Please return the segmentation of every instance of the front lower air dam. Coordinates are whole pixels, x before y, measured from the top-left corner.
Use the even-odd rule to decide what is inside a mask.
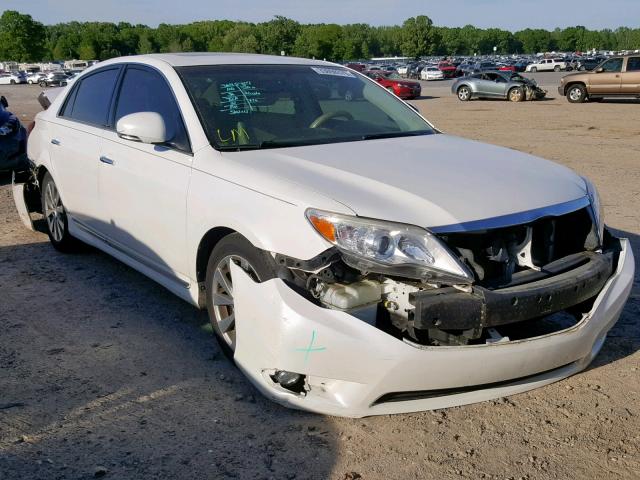
[[[237,345],[234,357],[238,365],[258,389],[266,396],[286,406],[325,414],[352,417],[409,412],[450,407],[478,402],[527,391],[567,377],[584,369],[597,354],[609,330],[617,320],[630,293],[634,276],[634,258],[627,239],[622,239],[620,253],[615,270],[593,302],[593,307],[579,322],[566,330],[523,340],[464,346],[422,346],[407,343],[347,313],[317,306],[293,290],[279,277],[257,284],[235,264],[231,265],[236,303]],[[303,390],[290,391],[271,377],[278,372],[291,372],[305,377]]]

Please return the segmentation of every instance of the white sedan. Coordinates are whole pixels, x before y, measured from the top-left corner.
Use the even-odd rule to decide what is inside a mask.
[[[402,100],[359,73],[331,63],[287,57],[225,54],[163,54],[113,59],[88,69],[74,84],[63,89],[47,110],[38,114],[27,147],[33,169],[16,173],[12,192],[19,212],[27,227],[41,212],[53,247],[66,253],[85,241],[130,265],[198,308],[206,308],[220,346],[263,394],[284,405],[328,414],[354,417],[441,408],[501,397],[549,384],[584,369],[598,352],[630,293],[635,262],[627,240],[613,237],[605,227],[596,189],[590,182],[566,168],[526,154],[442,134]]]
[[[440,80],[444,79],[444,75],[441,70],[434,66],[425,66],[420,73],[421,80],[429,81],[430,80]]]
[[[6,85],[21,84],[26,83],[26,77],[22,74],[10,72],[11,73],[0,73],[0,85]]]

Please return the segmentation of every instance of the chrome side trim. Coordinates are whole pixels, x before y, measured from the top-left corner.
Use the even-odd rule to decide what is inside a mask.
[[[155,263],[143,256],[120,244],[108,238],[102,234],[96,231],[84,223],[73,217],[69,216],[76,225],[86,233],[94,237],[135,261],[156,272],[171,281],[186,289],[189,289],[190,285],[189,283],[184,281],[171,272],[159,266]]]
[[[546,217],[564,215],[581,209],[590,206],[590,202],[588,196],[563,203],[517,213],[484,219],[442,226],[431,227],[427,230],[438,234],[468,232],[485,230],[505,227],[527,223]]]

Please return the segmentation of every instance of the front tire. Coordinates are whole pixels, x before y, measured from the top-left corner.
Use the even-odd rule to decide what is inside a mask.
[[[45,88],[47,85],[47,83],[43,81],[41,81],[40,83],[39,81],[39,86],[43,88]]]
[[[235,318],[235,307],[233,287],[233,280],[230,268],[231,262],[237,263],[255,282],[262,282],[276,277],[274,260],[265,252],[256,248],[244,237],[235,232],[225,237],[215,246],[209,258],[206,274],[206,302],[209,318],[217,340],[224,354],[229,358],[233,360],[237,340]]]
[[[70,235],[68,227],[68,216],[56,185],[51,175],[47,172],[44,177],[41,184],[41,194],[42,210],[45,217],[45,221],[47,228],[47,233],[54,248],[59,251],[67,253],[78,250],[79,241]]]
[[[509,90],[507,97],[511,102],[520,102],[524,100],[525,95],[524,90],[520,87],[514,87]]]
[[[576,84],[569,87],[566,94],[567,100],[571,103],[583,103],[588,97],[585,86],[578,84]]]

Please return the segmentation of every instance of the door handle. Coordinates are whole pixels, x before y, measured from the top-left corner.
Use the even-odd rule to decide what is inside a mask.
[[[100,156],[100,158],[99,158],[101,162],[106,164],[113,165],[114,165],[115,161],[105,156]]]
[[[61,145],[60,141],[56,139],[51,139],[51,144],[58,146]]]

